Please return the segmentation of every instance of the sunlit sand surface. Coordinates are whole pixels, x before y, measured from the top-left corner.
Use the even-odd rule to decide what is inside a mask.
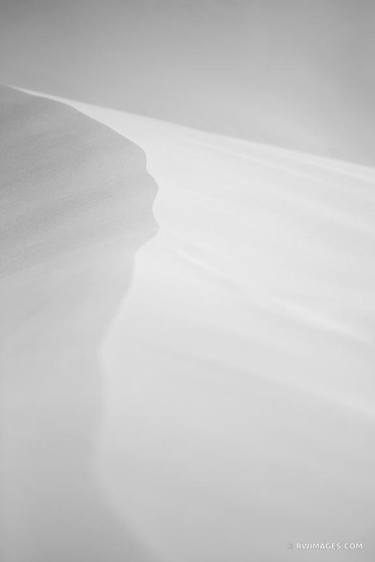
[[[6,152],[2,192],[7,210],[2,254],[6,258],[1,281],[4,389],[4,505],[0,524],[6,561],[81,560],[188,562],[281,562],[288,560],[374,560],[372,512],[375,496],[374,410],[375,246],[375,173],[373,169],[205,133],[117,111],[69,101],[67,106],[31,99],[14,123],[20,137],[2,136]],[[296,543],[363,543],[363,549],[353,552],[296,552]],[[126,137],[145,151],[148,169],[158,186],[153,219],[151,209],[156,186],[147,174],[143,155]],[[45,120],[52,138],[34,133]]]

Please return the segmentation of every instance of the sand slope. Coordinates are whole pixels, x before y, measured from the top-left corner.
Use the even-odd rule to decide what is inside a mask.
[[[1,337],[0,358],[1,387],[0,558],[5,562],[109,560],[151,560],[132,532],[114,518],[102,497],[92,471],[95,441],[102,414],[101,368],[98,350],[108,326],[131,282],[134,253],[157,229],[151,209],[157,186],[146,171],[144,153],[132,143],[74,110],[57,103],[1,88],[0,93],[0,196],[1,204],[0,227],[0,333]]]
[[[127,135],[146,151],[149,169],[160,187],[154,211],[161,228],[158,235],[138,255],[134,287],[116,319],[103,351],[107,377],[107,417],[103,426],[99,462],[103,484],[120,516],[130,520],[162,560],[245,562],[249,560],[280,561],[292,559],[346,560],[346,552],[296,553],[296,542],[347,541],[363,542],[364,550],[349,554],[353,559],[372,560],[374,553],[372,516],[375,497],[373,478],[375,456],[372,444],[374,438],[375,294],[375,172],[371,169],[201,133],[133,116],[78,104],[77,108]]]
[[[112,525],[100,526],[97,505],[92,508],[93,520],[100,528],[98,561],[111,541],[113,528],[124,527],[123,543],[108,551],[105,560],[159,560],[164,562],[282,562],[296,558],[300,560],[373,560],[374,550],[372,515],[374,504],[374,328],[375,327],[374,196],[375,170],[231,139],[224,138],[136,116],[78,103],[66,102],[131,139],[147,152],[147,167],[160,188],[155,202],[155,215],[161,230],[138,252],[132,286],[126,294],[119,290],[104,330],[97,334],[93,346],[101,356],[100,388],[96,391],[103,401],[94,431],[95,462],[88,456],[84,468],[93,480],[88,491],[75,462],[62,477],[45,449],[45,436],[40,429],[54,414],[45,414],[29,434],[14,391],[6,398],[10,412],[10,435],[18,450],[11,458],[10,481],[19,489],[31,467],[47,466],[54,490],[60,484],[58,500],[65,518],[76,509],[67,492],[75,483],[77,498],[100,488],[101,498],[112,518]],[[62,535],[55,531],[60,527],[49,515],[57,495],[40,478],[15,499],[9,495],[9,560],[64,559],[77,557],[76,540],[81,548],[79,560],[94,560],[85,534],[95,526],[74,521]],[[24,372],[36,356],[44,384],[51,356],[69,379],[69,352],[83,346],[72,338],[72,326],[76,324],[70,308],[54,310],[50,302],[45,303],[43,324],[37,317],[20,326],[25,338],[18,363],[11,363],[11,373]],[[62,436],[71,422],[71,400],[77,405],[74,432],[87,402],[87,393],[66,385],[58,418],[62,426],[47,430],[62,459],[70,459],[72,451],[64,449]],[[296,552],[296,542],[363,542],[363,550],[348,552]],[[30,347],[30,334],[36,331],[39,343],[51,332],[50,314],[55,325],[62,319],[66,329],[53,350]],[[33,370],[27,380],[33,392],[25,412],[30,412],[37,400],[46,405],[52,400]],[[115,259],[97,267],[104,268],[111,280],[99,287],[112,292]],[[21,335],[10,336],[8,349],[19,345]],[[86,320],[74,335],[87,336]],[[78,500],[79,514],[87,515],[87,505]],[[93,277],[87,285],[95,293],[99,281]],[[27,302],[36,298],[29,288],[23,290]],[[30,443],[40,438],[40,446],[30,453]],[[51,499],[42,504],[32,502],[41,496]],[[91,314],[93,300],[89,300],[85,313]],[[17,392],[26,387],[20,378]],[[21,546],[16,538],[27,536]],[[127,554],[130,542],[135,554]]]

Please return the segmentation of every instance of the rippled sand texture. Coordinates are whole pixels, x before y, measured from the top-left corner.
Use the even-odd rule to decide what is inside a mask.
[[[1,387],[0,559],[5,562],[16,562],[154,561],[124,522],[113,516],[99,488],[93,469],[95,445],[103,411],[103,387],[100,347],[109,325],[130,285],[135,251],[157,230],[151,209],[157,186],[147,173],[144,152],[129,141],[72,109],[57,103],[0,88],[0,199],[1,203],[0,232],[1,273],[0,277]]]
[[[99,463],[103,485],[119,516],[131,524],[164,562],[282,562],[286,560],[374,560],[375,450],[375,345],[375,171],[369,168],[207,134],[106,109],[74,104],[82,111],[127,135],[146,151],[149,168],[160,187],[154,211],[161,230],[139,254],[134,285],[108,335],[104,356],[108,384]],[[363,549],[356,552],[296,552],[296,542],[363,542]]]
[[[373,513],[375,498],[374,366],[375,288],[374,169],[204,133],[108,109],[67,101],[87,117],[51,102],[21,97],[12,137],[4,134],[4,193],[8,210],[4,217],[4,265],[1,283],[3,346],[2,358],[4,411],[1,485],[4,492],[1,526],[6,562],[88,561],[165,562],[282,562],[292,560],[373,560],[375,555]],[[320,543],[329,541],[363,543],[363,549],[356,552],[296,552],[296,542]],[[146,151],[148,168],[159,187],[154,209],[160,231],[138,252],[130,289],[131,259],[137,247],[156,230],[150,207],[155,191],[140,151],[118,135],[126,136]],[[48,129],[61,126],[62,135],[42,136],[47,123]],[[25,204],[31,188],[36,195]],[[91,119],[115,129],[113,133]]]

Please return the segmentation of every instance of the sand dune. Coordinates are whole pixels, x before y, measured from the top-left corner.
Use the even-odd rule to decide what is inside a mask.
[[[260,142],[265,142],[374,166],[375,124],[375,76],[373,71],[375,11],[374,0],[105,0],[2,0],[0,7],[0,79],[5,82],[99,105],[112,107],[209,131]]]
[[[154,561],[130,530],[113,516],[94,478],[92,468],[97,432],[102,419],[103,403],[99,348],[108,326],[131,282],[135,251],[157,230],[151,207],[157,186],[146,171],[144,152],[134,144],[72,109],[57,103],[0,88],[0,155],[1,169],[0,284],[1,460],[0,486],[1,494],[0,523],[1,560],[5,562],[111,560]]]
[[[6,499],[2,530],[8,560],[156,560],[166,562],[229,562],[307,560],[373,560],[374,450],[375,280],[374,169],[204,133],[108,109],[66,101],[85,115],[75,142],[91,145],[93,135],[120,146],[115,161],[111,147],[104,167],[96,161],[102,148],[82,170],[65,122],[65,110],[75,124],[79,116],[63,106],[35,100],[31,103],[64,114],[60,123],[67,136],[59,145],[69,160],[56,159],[52,178],[33,183],[48,217],[60,217],[60,201],[51,206],[40,186],[64,185],[72,170],[78,174],[69,186],[86,184],[90,206],[93,181],[104,197],[108,178],[122,166],[122,153],[135,148],[86,117],[93,118],[132,140],[146,152],[148,169],[160,188],[153,208],[160,230],[137,254],[133,282],[126,292],[129,272],[117,274],[134,225],[119,220],[116,188],[104,235],[105,241],[123,224],[125,238],[99,255],[95,245],[95,268],[82,278],[81,259],[67,254],[61,267],[42,265],[49,274],[32,277],[23,240],[30,240],[39,261],[51,260],[61,236],[49,222],[40,235],[33,232],[39,220],[18,216],[17,200],[6,198],[10,219],[5,242],[5,273],[16,264],[15,281],[3,280],[2,301],[8,306],[3,329],[7,330],[2,360],[6,368],[5,481]],[[130,216],[142,217],[141,238],[154,228],[150,208],[153,191],[143,163],[137,167],[137,193],[144,191],[146,199]],[[87,232],[101,228],[102,199],[95,200],[94,211],[86,217],[86,208],[79,212],[75,228],[84,227],[85,249]],[[363,543],[363,550],[296,552],[296,543]],[[7,167],[17,179],[20,146],[15,146]],[[29,133],[26,150],[50,156]],[[95,350],[101,356],[100,366],[89,367]],[[104,302],[105,320],[98,321],[96,308]],[[133,186],[131,173],[120,181]],[[31,133],[41,118],[31,118]],[[66,227],[67,245],[70,250],[70,230]],[[12,325],[15,309],[20,319]],[[78,358],[84,370],[73,365]]]

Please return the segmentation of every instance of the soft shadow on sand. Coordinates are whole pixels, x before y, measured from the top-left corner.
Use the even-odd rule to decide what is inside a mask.
[[[123,527],[112,515],[98,489],[93,468],[95,440],[101,417],[101,379],[99,355],[103,336],[130,284],[135,252],[157,231],[151,208],[157,187],[147,172],[144,154],[138,147],[105,127],[60,104],[0,88],[0,203],[0,238],[1,432],[1,465],[0,558],[5,562],[118,562],[155,562],[146,545],[140,545],[131,530]]]

